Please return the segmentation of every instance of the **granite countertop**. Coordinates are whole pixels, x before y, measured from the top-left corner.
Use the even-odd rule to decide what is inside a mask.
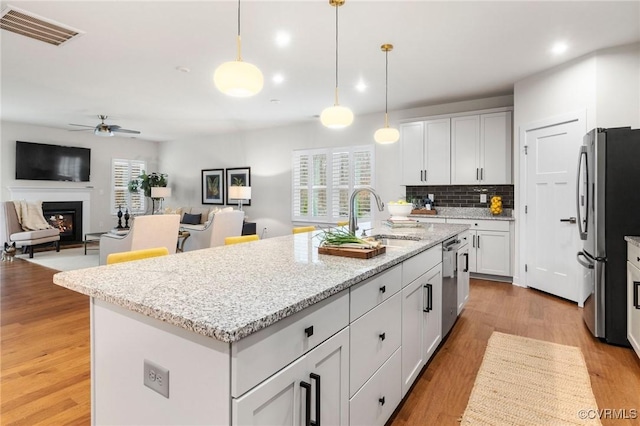
[[[498,215],[493,215],[488,208],[453,207],[435,207],[437,214],[433,215],[410,215],[410,217],[440,218],[465,219],[491,220],[514,221],[516,220],[512,216],[512,209],[504,209],[502,214]]]
[[[637,246],[635,247],[640,247],[640,237],[638,236],[625,236],[625,241],[626,241],[632,245]]]
[[[386,253],[369,259],[360,259],[318,254],[319,238],[313,237],[320,231],[266,239],[249,243],[218,247],[136,261],[56,273],[53,278],[53,283],[75,291],[224,342],[234,342],[333,295],[413,256],[468,228],[467,225],[436,224],[418,228],[400,228],[376,227],[368,235],[416,240],[414,244],[398,247],[388,247]]]

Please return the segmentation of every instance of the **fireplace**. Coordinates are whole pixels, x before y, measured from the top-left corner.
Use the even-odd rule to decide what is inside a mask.
[[[42,205],[44,217],[50,225],[60,230],[60,244],[74,244],[83,242],[82,234],[83,224],[83,205],[82,201],[58,201],[54,202],[43,202]]]

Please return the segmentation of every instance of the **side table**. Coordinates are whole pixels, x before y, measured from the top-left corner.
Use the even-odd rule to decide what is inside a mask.
[[[176,252],[180,253],[184,251],[184,246],[185,242],[189,237],[191,232],[184,230],[181,231],[179,231]]]
[[[100,241],[100,237],[104,234],[108,233],[106,232],[95,232],[93,233],[86,233],[83,241],[84,245],[84,252],[85,256],[87,254],[87,250],[99,250],[99,246],[98,248],[90,248],[87,246],[94,246]]]

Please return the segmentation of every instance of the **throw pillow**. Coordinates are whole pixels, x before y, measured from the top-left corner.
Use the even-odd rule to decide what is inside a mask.
[[[182,219],[181,223],[185,224],[196,225],[200,224],[201,216],[201,214],[194,214],[184,213],[183,219]]]

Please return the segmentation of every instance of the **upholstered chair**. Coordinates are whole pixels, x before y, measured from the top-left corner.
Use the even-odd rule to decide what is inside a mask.
[[[120,235],[108,233],[101,236],[100,241],[100,259],[99,264],[103,265],[107,264],[107,258],[109,254],[114,253],[138,250],[159,247],[166,247],[170,254],[176,253],[177,244],[180,225],[180,215],[176,214],[166,214],[162,215],[155,215],[139,216],[135,218],[127,235]]]
[[[33,258],[33,250],[34,246],[54,243],[57,252],[60,250],[60,234],[59,230],[55,228],[32,230],[24,230],[18,218],[18,215],[13,201],[1,202],[0,215],[0,222],[2,226],[0,232],[1,243],[6,242],[10,244],[15,242],[17,248],[22,248],[23,252],[28,252],[30,258]]]
[[[233,210],[231,211],[224,211],[215,214],[212,225],[210,247],[221,246],[225,244],[225,237],[239,236],[242,234],[242,230],[244,219],[244,212],[239,210]]]

